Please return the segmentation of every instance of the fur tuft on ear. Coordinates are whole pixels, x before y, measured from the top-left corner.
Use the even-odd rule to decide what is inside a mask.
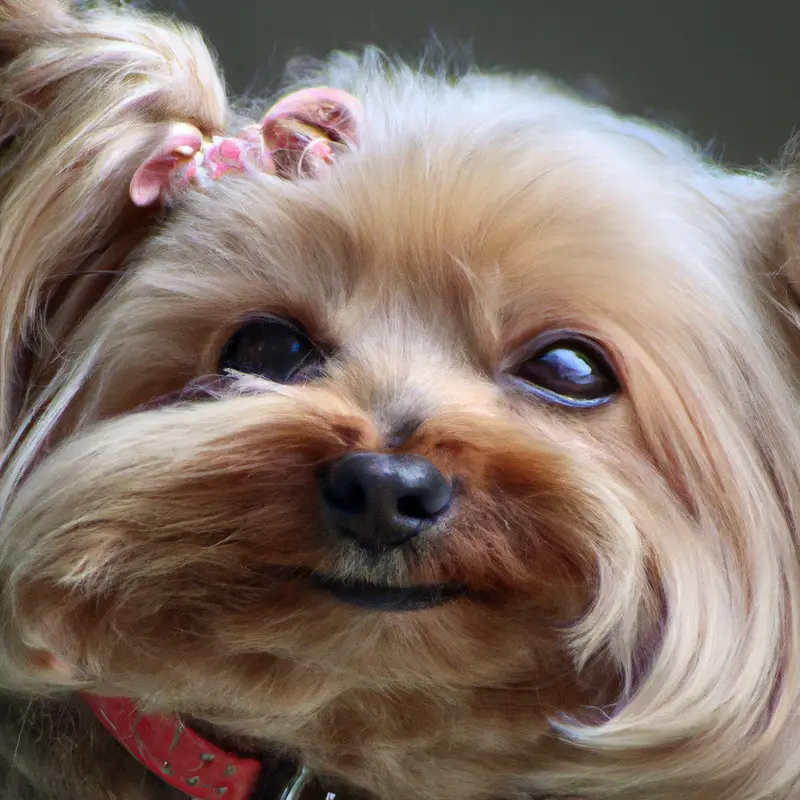
[[[132,11],[104,8],[73,10],[62,0],[0,0],[0,220],[0,447],[6,447],[32,382],[40,385],[53,372],[58,343],[101,295],[145,230],[153,215],[133,205],[128,191],[135,172],[176,122],[190,124],[207,136],[223,131],[228,111],[224,89],[211,54],[196,31],[164,20],[153,21]]]
[[[778,241],[778,253],[777,257],[779,268],[774,275],[778,281],[777,291],[778,301],[783,312],[784,317],[793,329],[794,336],[789,337],[793,341],[797,341],[797,355],[800,359],[800,338],[797,334],[800,330],[800,173],[794,169],[786,173],[784,180],[788,185],[785,204],[780,217],[780,235]]]

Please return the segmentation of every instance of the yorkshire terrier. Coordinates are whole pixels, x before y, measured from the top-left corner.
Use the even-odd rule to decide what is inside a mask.
[[[762,174],[736,173],[711,162],[671,132],[590,105],[542,79],[422,72],[376,54],[337,55],[250,119],[230,105],[210,52],[195,31],[160,18],[107,6],[74,9],[66,0],[0,0],[0,509],[0,796],[5,800],[140,800],[370,797],[382,800],[516,800],[548,797],[629,800],[774,800],[800,797],[800,210],[798,182],[790,166]]]

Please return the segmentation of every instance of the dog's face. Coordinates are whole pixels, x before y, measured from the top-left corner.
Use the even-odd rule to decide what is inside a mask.
[[[653,758],[652,782],[706,781],[763,721],[767,708],[784,709],[778,678],[789,656],[778,627],[797,625],[792,495],[797,489],[791,348],[764,259],[780,190],[758,180],[716,174],[667,137],[525,85],[466,82],[457,88],[375,81],[368,86],[361,146],[321,179],[291,183],[264,176],[238,176],[188,196],[130,258],[123,276],[64,341],[60,393],[42,410],[49,440],[29,445],[29,471],[6,510],[3,546],[15,616],[6,649],[45,672],[57,662],[65,683],[127,694],[219,724],[228,732],[302,748],[319,762],[387,795],[433,787],[441,798],[458,795],[466,775],[476,795],[523,788],[604,790],[638,780],[643,759]],[[694,736],[716,754],[680,781],[673,758]]]

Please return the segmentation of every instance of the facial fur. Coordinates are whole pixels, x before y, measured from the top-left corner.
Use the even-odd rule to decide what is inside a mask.
[[[348,90],[364,104],[359,146],[321,177],[292,181],[250,173],[191,190],[162,214],[133,208],[125,191],[134,171],[167,123],[190,121],[206,133],[226,132],[234,122],[212,60],[194,32],[127,12],[72,12],[53,0],[0,0],[0,159],[0,408],[2,412],[0,681],[11,696],[68,698],[82,688],[136,697],[144,707],[177,712],[258,746],[287,748],[318,769],[385,799],[476,800],[549,795],[601,798],[792,798],[800,795],[797,661],[800,657],[800,568],[796,507],[800,479],[795,182],[791,171],[737,175],[705,161],[674,135],[587,105],[541,80],[469,75],[455,82],[387,62],[375,54],[337,57],[308,81]],[[378,555],[327,533],[321,517],[318,470],[340,457],[364,451],[424,456],[457,488],[450,515],[435,532]],[[609,403],[590,409],[567,408],[532,395],[511,373],[526,345],[548,331],[568,331],[599,343],[613,364],[621,388]],[[242,323],[269,315],[292,319],[325,354],[319,371],[287,386],[255,375],[220,375],[220,353]],[[390,586],[458,585],[464,595],[426,611],[382,612],[349,605],[316,587],[318,576]],[[2,754],[10,775],[17,762],[13,742]]]

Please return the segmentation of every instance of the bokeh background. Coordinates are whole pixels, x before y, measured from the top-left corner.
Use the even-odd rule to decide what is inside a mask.
[[[435,35],[445,47],[460,50],[467,46],[479,66],[527,72],[543,72],[613,104],[618,109],[655,119],[681,129],[724,161],[744,167],[775,162],[796,128],[800,111],[800,0],[149,0],[152,6],[199,25],[219,54],[230,86],[235,93],[264,94],[278,86],[287,60],[296,56],[323,57],[331,50],[372,44],[415,60]]]

